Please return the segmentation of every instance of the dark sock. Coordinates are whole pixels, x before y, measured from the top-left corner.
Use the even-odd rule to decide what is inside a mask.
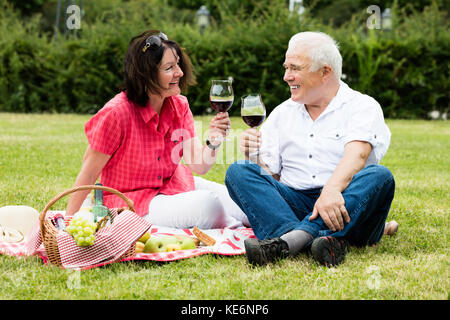
[[[312,235],[302,230],[293,230],[281,236],[281,239],[287,242],[289,249],[289,253],[292,257],[293,256],[297,255],[309,242],[313,240],[313,239]]]

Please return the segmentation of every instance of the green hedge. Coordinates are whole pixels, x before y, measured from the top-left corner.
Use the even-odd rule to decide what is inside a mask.
[[[299,31],[314,30],[327,32],[339,42],[344,61],[343,72],[349,85],[376,98],[383,107],[386,117],[409,118],[423,118],[432,109],[446,111],[449,105],[449,66],[450,38],[448,27],[447,13],[434,5],[408,15],[394,7],[395,25],[392,32],[366,29],[365,21],[369,15],[365,12],[356,12],[352,20],[338,28],[320,23],[307,15],[301,20],[288,12],[284,3],[273,2],[269,10],[264,6],[255,6],[254,10],[231,14],[229,8],[214,0],[220,17],[220,23],[216,21],[201,35],[194,23],[195,11],[174,9],[157,0],[112,1],[98,0],[91,9],[86,1],[86,16],[76,36],[60,37],[54,42],[51,34],[45,34],[39,28],[42,24],[42,17],[38,15],[24,21],[4,0],[0,0],[0,111],[15,112],[61,112],[94,113],[118,91],[121,80],[123,58],[130,38],[145,29],[161,29],[184,47],[191,57],[196,71],[197,85],[186,92],[195,115],[205,113],[209,106],[208,99],[210,79],[232,77],[236,99],[231,114],[239,115],[239,98],[247,92],[260,91],[269,111],[289,96],[288,86],[282,80],[284,55],[289,38]]]

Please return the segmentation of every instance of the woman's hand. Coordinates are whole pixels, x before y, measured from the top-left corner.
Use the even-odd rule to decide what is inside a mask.
[[[229,130],[231,127],[231,122],[229,118],[229,114],[226,112],[221,112],[216,114],[214,118],[211,120],[209,128],[209,138],[210,142],[214,145],[216,145],[220,144],[223,140],[223,138],[229,134]]]
[[[215,162],[219,150],[213,150],[196,136],[196,137],[183,141],[183,158],[187,167],[194,172],[200,175],[207,173]],[[231,124],[228,113],[226,112],[216,114],[210,122],[208,139],[211,144],[216,147],[220,146],[224,138],[228,133],[228,129],[230,128]]]

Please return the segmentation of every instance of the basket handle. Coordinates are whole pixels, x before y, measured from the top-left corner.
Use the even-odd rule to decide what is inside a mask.
[[[59,200],[64,197],[70,194],[78,191],[87,190],[97,189],[109,192],[118,196],[125,201],[131,211],[135,212],[133,201],[120,192],[115,189],[108,187],[97,185],[81,185],[83,186],[78,186],[67,190],[54,197],[45,207],[41,213],[39,217],[40,221],[40,226],[43,239],[44,237],[45,228],[44,226],[44,222],[47,211]]]

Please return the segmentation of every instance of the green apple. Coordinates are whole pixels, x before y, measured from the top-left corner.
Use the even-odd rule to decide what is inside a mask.
[[[163,251],[167,251],[166,250],[167,245],[172,244],[177,244],[178,242],[177,238],[173,236],[170,236],[166,235],[161,237],[161,240],[163,244]]]
[[[145,244],[144,251],[146,253],[166,252],[167,245],[171,244],[175,244],[178,242],[176,238],[172,236],[151,236],[147,241]]]
[[[144,253],[154,253],[163,251],[161,249],[163,245],[163,244],[160,237],[150,237],[146,242],[144,248]]]
[[[180,244],[176,243],[171,243],[166,246],[166,251],[168,252],[182,250]]]
[[[190,237],[185,237],[185,238],[179,241],[179,243],[182,251],[183,250],[196,249],[196,246],[194,240]]]
[[[150,232],[148,231],[144,233],[138,241],[143,243],[145,244],[150,237]]]
[[[185,238],[187,238],[191,239],[194,243],[197,248],[200,244],[200,240],[195,237],[190,236],[186,235],[174,235],[177,239],[180,244],[182,243]]]

